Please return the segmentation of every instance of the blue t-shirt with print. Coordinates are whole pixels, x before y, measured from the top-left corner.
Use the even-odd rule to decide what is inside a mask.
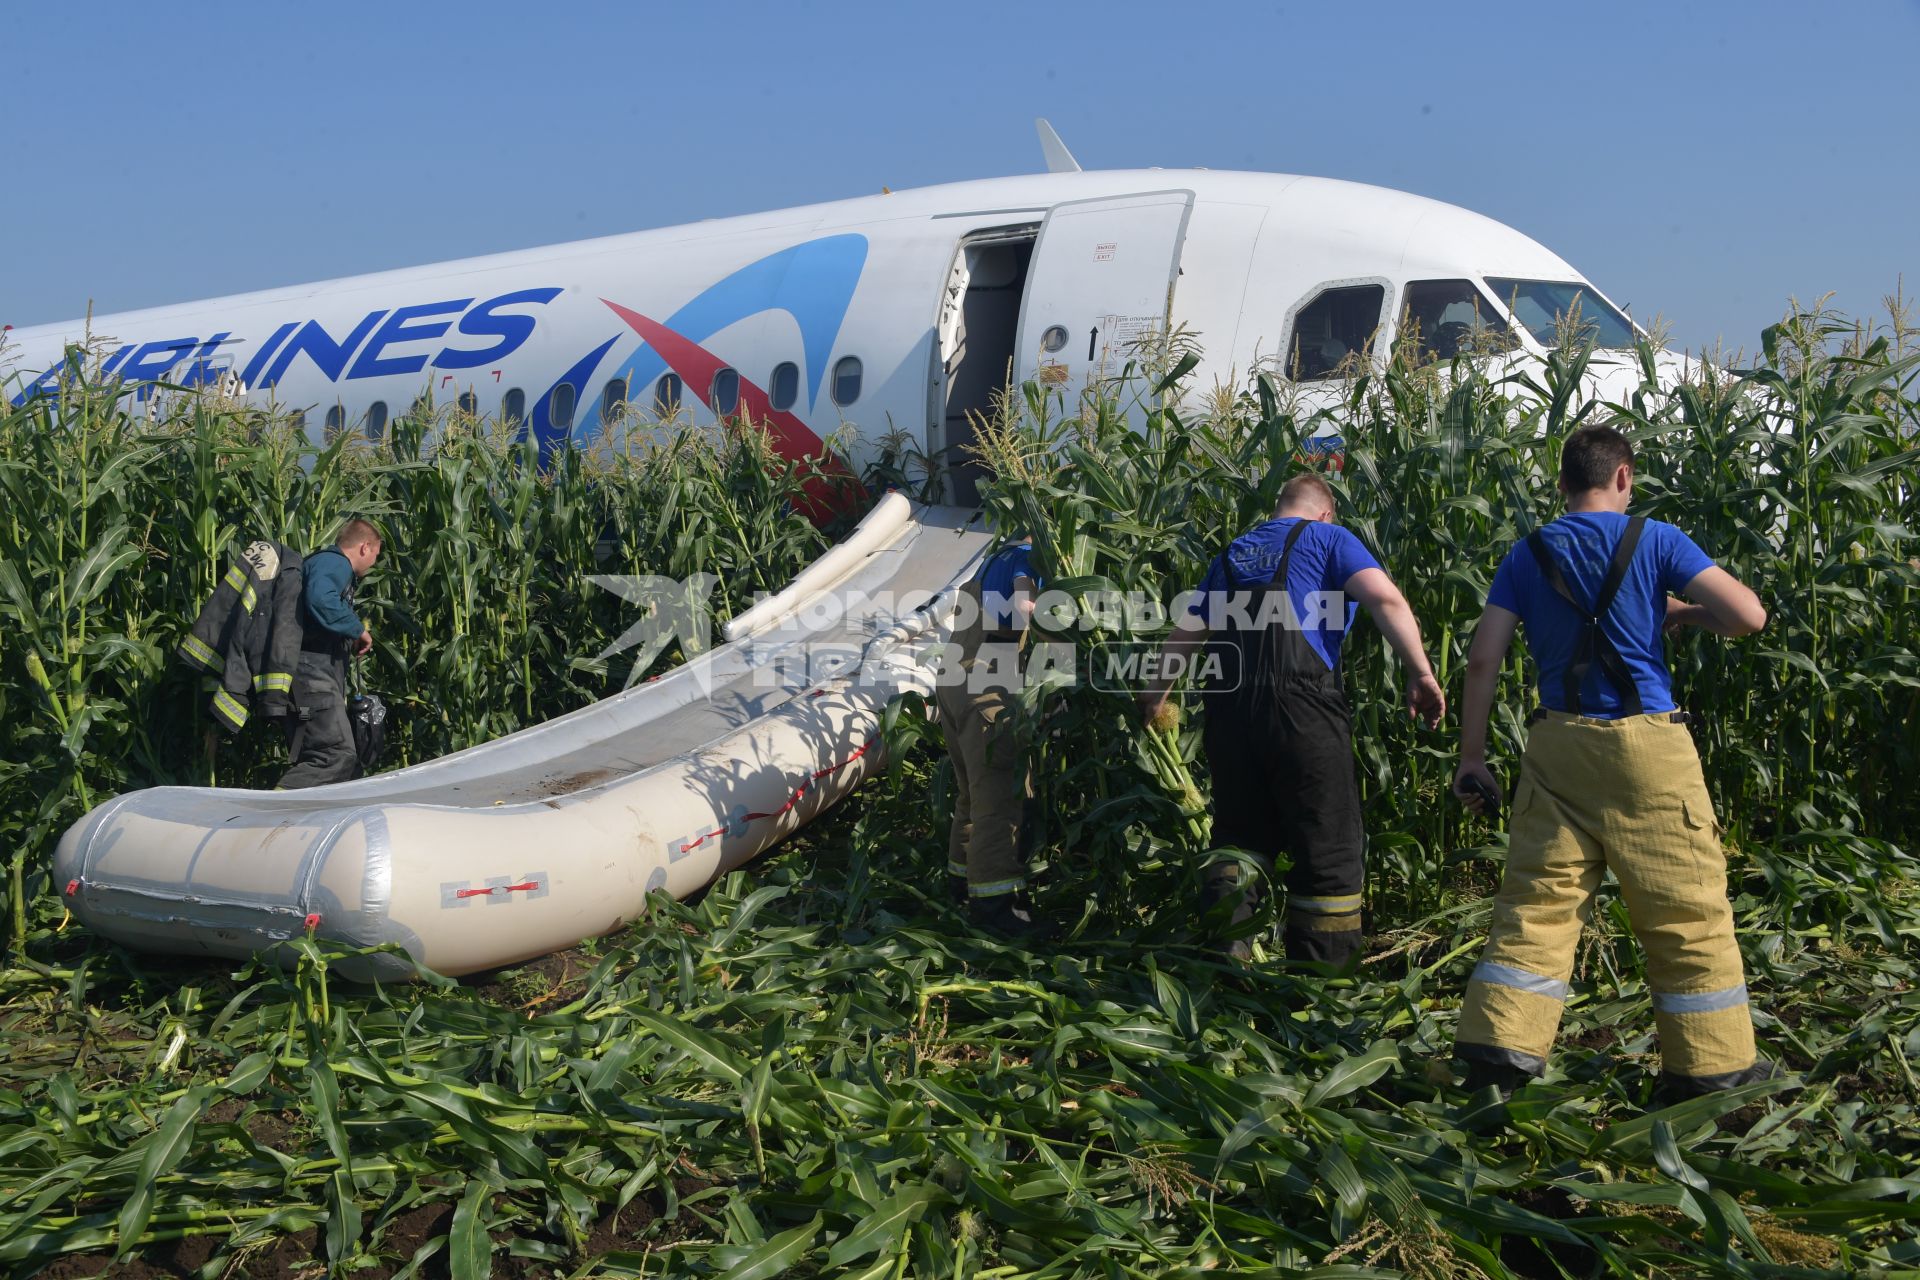
[[[1645,714],[1666,713],[1675,709],[1663,646],[1666,600],[1714,563],[1682,530],[1664,522],[1648,518],[1633,557],[1602,626],[1634,678]],[[1540,702],[1550,709],[1570,713],[1563,684],[1586,618],[1554,591],[1524,540],[1512,547],[1496,571],[1487,602],[1518,615],[1524,624],[1528,649],[1540,670]],[[1574,596],[1589,603],[1597,596],[1629,517],[1612,511],[1564,514],[1541,531]],[[1580,714],[1610,720],[1625,715],[1625,704],[1596,662],[1585,675],[1580,692]]]
[[[1012,617],[1012,602],[1015,596],[1015,580],[1022,577],[1032,580],[1036,591],[1043,585],[1031,562],[1032,544],[1023,542],[1007,546],[990,556],[980,571],[979,578],[986,630],[1002,631],[1018,629],[1020,625]]]
[[[1330,670],[1336,666],[1343,641],[1358,609],[1357,603],[1346,601],[1344,609],[1314,608],[1310,596],[1316,593],[1339,593],[1356,573],[1381,566],[1355,534],[1337,524],[1310,522],[1294,546],[1285,588],[1296,617],[1311,622],[1302,635]],[[1187,611],[1217,630],[1225,621],[1225,598],[1239,592],[1251,592],[1271,581],[1278,571],[1288,533],[1302,517],[1282,517],[1263,523],[1235,540],[1211,565]]]

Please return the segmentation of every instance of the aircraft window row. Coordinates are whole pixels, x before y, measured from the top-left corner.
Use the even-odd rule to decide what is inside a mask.
[[[718,416],[729,416],[740,412],[742,381],[737,369],[723,366],[715,373],[704,400]],[[833,402],[841,408],[856,403],[863,389],[863,365],[858,357],[847,356],[834,364],[830,384]],[[800,371],[797,364],[788,360],[773,367],[768,384],[768,399],[774,411],[790,412],[798,401]],[[677,374],[670,372],[662,374],[654,384],[651,400],[654,416],[668,418],[679,410],[685,394],[684,380]],[[625,379],[615,377],[604,386],[602,396],[602,417],[610,422],[622,412],[630,391]]]
[[[1343,375],[1364,359],[1379,325],[1386,290],[1379,284],[1327,288],[1297,313],[1285,373],[1293,381],[1314,381]]]
[[[835,363],[829,382],[834,404],[846,408],[857,401],[862,391],[863,367],[859,357],[847,356]],[[706,401],[722,417],[739,412],[742,381],[737,370],[726,366],[716,372]],[[769,380],[769,398],[772,408],[781,412],[791,411],[798,399],[800,370],[795,362],[777,363]],[[660,417],[669,417],[679,410],[685,387],[679,375],[669,372],[657,379],[653,389],[653,412]],[[577,405],[577,389],[563,381],[552,391],[548,417],[555,430],[571,429]],[[612,422],[626,410],[631,389],[626,378],[612,378],[602,388],[600,409],[603,421]],[[503,422],[524,422],[527,417],[526,392],[517,387],[504,392],[499,413]],[[375,401],[364,417],[364,433],[369,440],[382,440],[389,421],[389,409],[385,401]],[[336,403],[325,415],[326,438],[330,440],[347,426],[345,407]],[[458,408],[471,416],[479,413],[477,394],[468,389],[457,397]],[[304,427],[304,413],[295,420]]]

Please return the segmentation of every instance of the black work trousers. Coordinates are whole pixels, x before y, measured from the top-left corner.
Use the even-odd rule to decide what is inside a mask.
[[[1271,863],[1276,854],[1285,853],[1292,864],[1285,877],[1287,905],[1284,941],[1287,957],[1345,967],[1363,950],[1364,830],[1353,758],[1350,712],[1337,675],[1314,660],[1246,693],[1213,695],[1208,704],[1205,745],[1214,791],[1214,844],[1245,849]],[[1236,921],[1251,915],[1251,891],[1235,885],[1237,866],[1224,862],[1210,870],[1210,900],[1239,892]]]
[[[349,780],[357,773],[358,757],[346,704],[346,657],[303,649],[293,683],[293,712],[289,719],[291,764],[277,785],[282,789],[306,788]]]

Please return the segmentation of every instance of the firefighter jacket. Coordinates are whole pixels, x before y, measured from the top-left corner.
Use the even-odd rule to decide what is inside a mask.
[[[293,677],[302,644],[302,556],[275,541],[257,540],[247,546],[203,606],[178,651],[184,661],[209,675],[212,717],[229,733],[237,732],[249,720],[257,696],[260,713],[269,716],[285,716],[290,709]]]

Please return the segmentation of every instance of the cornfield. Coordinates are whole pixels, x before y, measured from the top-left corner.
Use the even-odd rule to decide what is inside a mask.
[[[228,968],[132,955],[82,935],[45,882],[52,840],[91,803],[154,782],[269,784],[281,749],[263,729],[210,738],[194,682],[169,654],[238,542],[260,535],[315,546],[348,511],[386,528],[387,554],[361,593],[403,763],[512,731],[619,689],[630,673],[598,655],[623,628],[619,599],[585,585],[590,573],[717,574],[722,614],[790,578],[829,537],[794,513],[804,476],[742,430],[640,450],[561,453],[545,471],[509,430],[424,408],[378,447],[343,438],[316,450],[265,413],[200,399],[146,415],[80,376],[62,397],[0,412],[0,834],[8,861],[8,958],[0,974],[0,1259],[17,1275],[711,1276],[1634,1275],[1785,1276],[1920,1269],[1920,991],[1916,987],[1920,635],[1920,358],[1900,310],[1880,329],[1798,311],[1766,334],[1754,367],[1663,389],[1653,375],[1621,406],[1586,407],[1573,392],[1592,353],[1568,348],[1522,379],[1391,365],[1345,386],[1339,514],[1377,553],[1411,600],[1450,695],[1498,554],[1551,512],[1557,437],[1597,413],[1621,418],[1641,451],[1638,509],[1674,521],[1766,598],[1774,621],[1752,640],[1678,639],[1671,656],[1728,835],[1730,875],[1762,1045],[1799,1078],[1651,1111],[1652,1013],[1622,906],[1606,897],[1587,935],[1552,1072],[1504,1105],[1456,1086],[1444,1060],[1505,838],[1448,800],[1454,733],[1409,725],[1386,646],[1363,627],[1347,651],[1369,831],[1369,962],[1350,979],[1298,974],[1258,945],[1253,966],[1230,971],[1194,936],[1192,910],[1207,845],[1196,725],[1146,732],[1126,697],[1083,686],[1032,691],[1045,832],[1036,863],[1038,907],[1065,922],[1066,940],[1034,953],[972,935],[940,890],[949,785],[937,727],[902,706],[886,775],[763,863],[577,950],[475,980],[367,990],[333,977],[328,944],[304,941],[289,965]],[[1191,587],[1227,539],[1264,516],[1321,423],[1266,382],[1199,392],[1176,343],[1142,405],[1099,401],[1074,414],[1029,388],[983,436],[994,526],[1031,532],[1050,585],[1075,595]],[[1518,659],[1495,710],[1495,751],[1510,776],[1529,703]],[[1142,638],[1109,616],[1075,644]]]

